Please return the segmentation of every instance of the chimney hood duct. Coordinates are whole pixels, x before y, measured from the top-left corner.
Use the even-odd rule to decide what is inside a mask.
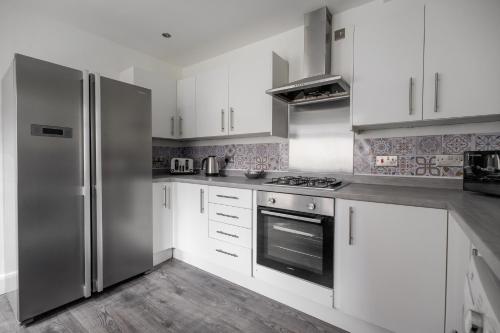
[[[289,83],[283,86],[267,90],[266,93],[291,105],[303,105],[323,102],[349,99],[350,95],[350,86],[338,75],[331,75],[331,68],[332,28],[332,15],[326,6],[304,15],[304,72],[305,78],[300,80]]]

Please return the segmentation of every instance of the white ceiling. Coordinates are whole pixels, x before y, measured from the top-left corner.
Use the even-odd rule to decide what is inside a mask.
[[[366,3],[372,0],[83,0],[12,0],[23,10],[35,11],[54,19],[68,23],[81,29],[104,37],[129,47],[179,66],[186,66],[290,29],[302,25],[304,13],[326,5],[335,13]],[[162,32],[170,32],[173,37],[168,40],[160,36]]]

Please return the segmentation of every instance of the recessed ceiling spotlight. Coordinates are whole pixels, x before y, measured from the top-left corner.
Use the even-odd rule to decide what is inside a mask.
[[[161,34],[164,38],[168,38],[167,39],[172,37],[173,36],[169,33],[165,32]]]

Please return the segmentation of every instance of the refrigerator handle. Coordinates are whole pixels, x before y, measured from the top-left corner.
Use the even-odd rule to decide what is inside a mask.
[[[103,289],[103,234],[102,211],[102,167],[101,128],[101,78],[99,74],[95,74],[95,121],[95,188],[96,198],[95,202],[96,206],[96,240],[97,268],[96,291],[100,293]]]
[[[89,88],[89,72],[85,70],[82,72],[83,76],[83,135],[83,191],[82,191],[84,203],[84,274],[84,280],[83,293],[84,297],[90,297],[92,292],[91,261],[92,257],[91,242],[91,185],[90,144],[90,114],[89,105],[90,101]]]

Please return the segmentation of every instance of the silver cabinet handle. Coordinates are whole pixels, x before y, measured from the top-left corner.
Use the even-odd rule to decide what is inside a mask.
[[[435,93],[434,100],[434,112],[438,112],[439,108],[438,100],[439,92],[439,74],[437,71],[435,74],[435,88],[434,95]]]
[[[204,214],[205,209],[204,208],[204,189],[200,189],[200,213],[203,214]]]
[[[216,249],[217,252],[227,255],[237,258],[238,256],[238,255],[224,251],[220,249]]]
[[[225,119],[224,114],[225,114],[224,109],[221,109],[221,132],[224,132],[225,128],[225,121],[224,117]]]
[[[239,238],[239,236],[234,234],[227,233],[219,230],[217,230],[216,233],[226,236],[232,237],[235,238]]]
[[[238,216],[230,215],[222,213],[217,212],[216,215],[225,217],[235,219],[239,219],[239,217]]]
[[[179,117],[179,135],[182,136],[183,134],[183,127],[182,125],[183,119],[180,115]]]
[[[351,207],[349,207],[349,238],[348,243],[349,245],[353,245],[353,240],[352,226],[353,222],[352,220],[353,212],[353,208]]]
[[[171,193],[171,187],[169,186],[170,187],[166,187],[168,192],[167,195],[168,193],[168,199],[167,203],[168,201],[167,208],[170,209],[171,209],[172,204],[171,203],[172,198]]]
[[[163,204],[164,208],[167,208],[167,186],[164,185],[163,188],[164,196],[164,200]]]
[[[217,197],[229,199],[233,199],[237,200],[240,198],[235,196],[220,195],[216,195]]]
[[[230,127],[231,131],[234,131],[234,110],[231,106],[230,111]]]
[[[321,224],[321,219],[317,219],[300,216],[275,212],[265,210],[261,210],[260,212],[261,214],[266,215],[278,217],[291,219],[301,221],[314,223]]]
[[[411,115],[413,111],[413,86],[414,86],[413,82],[413,78],[411,76],[409,79],[409,115]]]
[[[174,134],[174,117],[172,116],[170,120],[171,120],[171,135],[173,138]]]

